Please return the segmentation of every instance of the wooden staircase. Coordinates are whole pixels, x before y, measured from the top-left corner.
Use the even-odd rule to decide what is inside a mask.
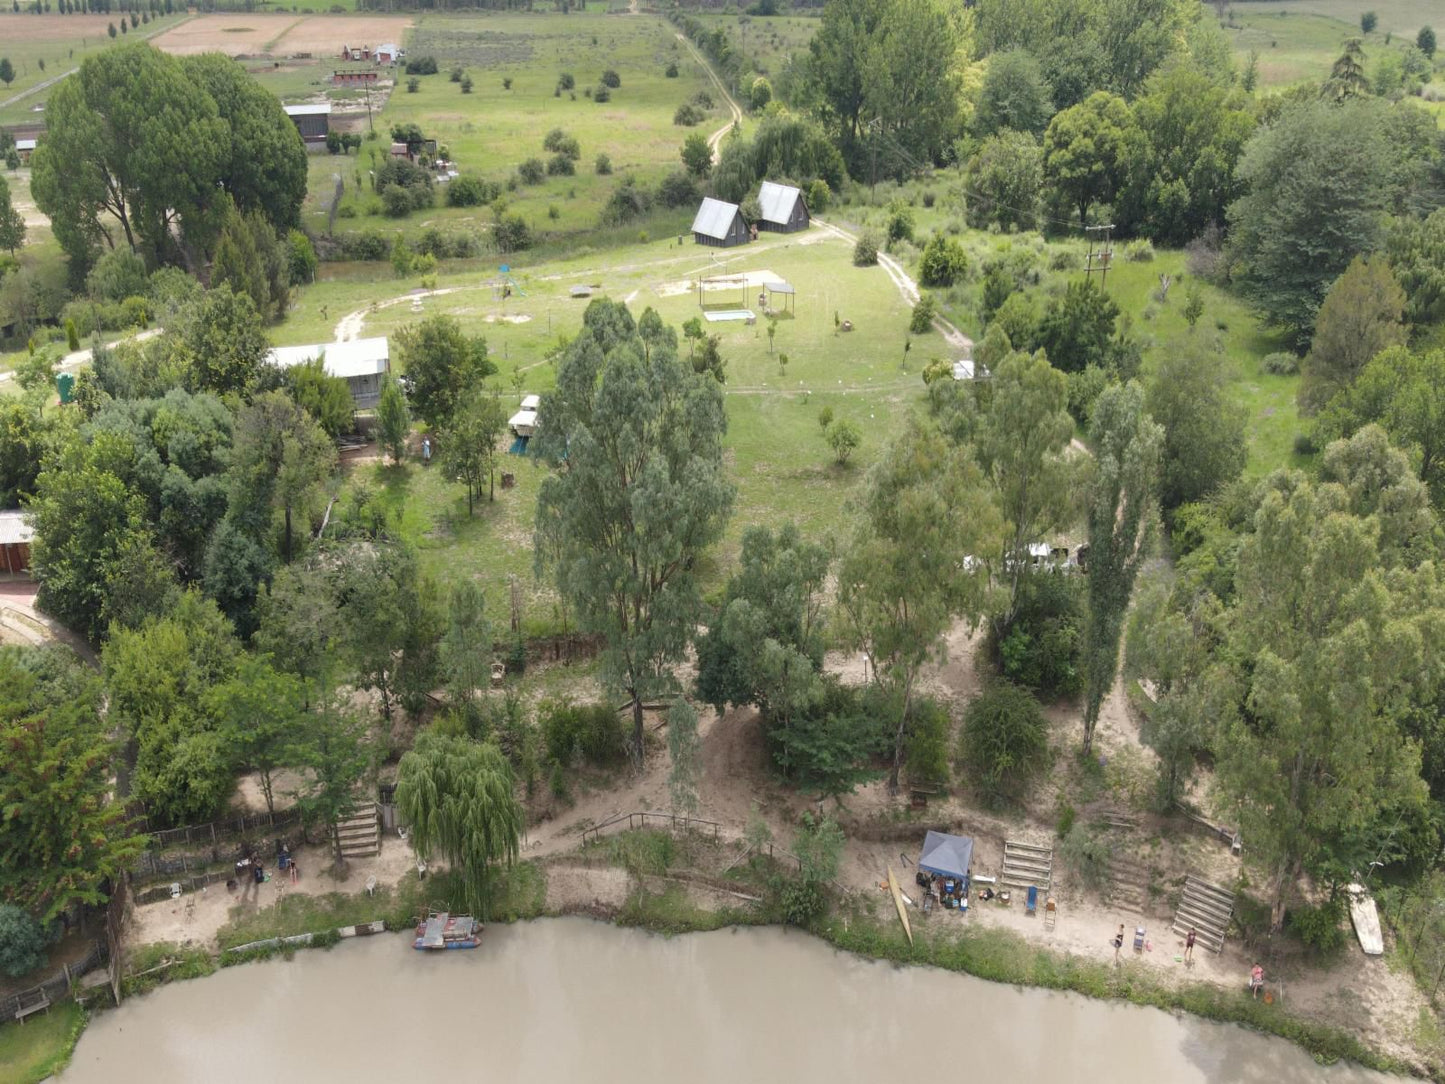
[[[376,857],[381,853],[381,835],[379,810],[375,801],[360,802],[355,811],[348,817],[338,822],[335,831],[339,853],[343,859]]]
[[[1042,896],[1048,896],[1052,886],[1052,862],[1053,852],[1051,846],[1040,846],[1017,841],[1005,840],[1003,863],[999,881],[1001,886],[1023,889],[1036,885]]]
[[[1144,913],[1149,877],[1146,867],[1132,859],[1122,857],[1115,852],[1109,862],[1110,886],[1109,899],[1112,906],[1139,914]]]
[[[1232,918],[1233,894],[1222,888],[1191,875],[1187,878],[1182,898],[1172,926],[1172,931],[1184,937],[1192,927],[1196,932],[1197,941],[1216,953],[1220,953]]]

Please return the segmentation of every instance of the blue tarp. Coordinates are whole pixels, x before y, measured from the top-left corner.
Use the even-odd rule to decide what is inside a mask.
[[[526,455],[529,438],[525,437],[517,436],[514,440],[509,449],[509,454],[516,455]]]
[[[973,838],[947,834],[929,830],[926,836],[918,863],[921,870],[947,877],[963,877],[968,874],[973,846]]]

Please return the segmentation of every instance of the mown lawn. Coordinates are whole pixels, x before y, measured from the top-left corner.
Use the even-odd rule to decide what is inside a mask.
[[[22,1024],[12,1022],[0,1025],[0,1079],[9,1084],[36,1084],[60,1071],[69,1061],[85,1022],[85,1012],[72,1001],[53,1007],[46,1013],[31,1016]]]

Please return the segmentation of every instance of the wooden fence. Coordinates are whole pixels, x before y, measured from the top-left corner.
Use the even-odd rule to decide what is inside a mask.
[[[742,839],[742,832],[716,822],[690,816],[646,811],[636,811],[617,815],[601,823],[585,829],[582,834],[582,845],[601,839],[604,833],[643,829],[650,827],[686,831],[696,831],[718,840],[725,838]],[[757,847],[757,853],[766,855],[770,858],[783,858],[801,866],[798,856],[769,841]]]
[[[103,940],[92,943],[80,960],[70,964],[64,965],[47,979],[33,987],[0,999],[0,1022],[14,1020],[27,1011],[34,1011],[65,1000],[70,996],[72,984],[82,976],[106,964],[107,951]]]
[[[264,813],[235,816],[203,824],[148,832],[150,848],[161,851],[179,845],[216,844],[220,839],[265,830],[270,831],[298,824],[301,818],[298,810],[292,809],[277,813]],[[148,820],[141,816],[140,821],[143,829],[148,828]]]

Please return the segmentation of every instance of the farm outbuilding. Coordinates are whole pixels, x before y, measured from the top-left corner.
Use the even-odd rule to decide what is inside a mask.
[[[268,364],[284,369],[322,357],[326,374],[346,380],[356,409],[374,408],[379,402],[383,374],[389,372],[389,342],[386,336],[340,342],[273,348],[264,358]]]
[[[373,60],[379,64],[394,64],[404,56],[404,51],[394,43],[385,43],[376,46],[372,53]]]
[[[33,527],[26,521],[22,512],[17,510],[0,511],[0,573],[12,575],[28,575],[30,563],[30,548],[34,535]]]
[[[765,181],[761,184],[758,200],[761,211],[758,227],[762,230],[776,232],[795,232],[807,229],[810,223],[810,216],[801,192],[798,188]]]
[[[371,48],[368,46],[357,46],[343,45],[341,53],[341,59],[351,61],[363,61],[371,59]]]
[[[26,139],[16,139],[14,146],[20,159],[23,164],[28,164],[33,153],[37,146],[37,139],[33,138]]]
[[[746,243],[751,239],[749,230],[742,217],[739,206],[708,197],[703,199],[692,226],[696,243],[717,247],[731,247]]]
[[[329,131],[329,120],[332,109],[331,103],[306,103],[308,104],[285,105],[284,110],[296,125],[305,143],[324,143]]]
[[[373,69],[357,69],[355,70],[334,70],[332,78],[333,85],[365,85],[377,83],[380,74]]]

